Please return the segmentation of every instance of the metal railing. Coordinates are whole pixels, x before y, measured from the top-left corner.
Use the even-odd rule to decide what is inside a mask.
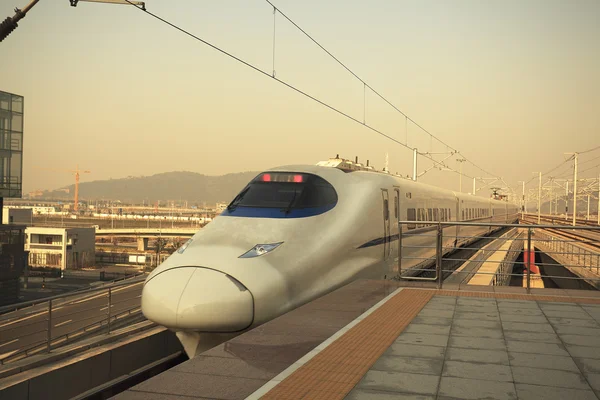
[[[506,285],[522,285],[529,294],[532,287],[548,285],[562,285],[566,288],[600,289],[600,226],[533,225],[487,222],[418,222],[425,227],[414,229],[415,221],[398,221],[398,279],[436,282],[438,289],[450,283],[472,285],[482,282],[487,285],[499,286]],[[394,242],[390,240],[390,245],[394,251]],[[521,253],[524,260],[519,260]]]
[[[118,326],[135,317],[141,317],[141,293],[143,281],[140,276],[97,288],[64,294],[40,300],[5,307],[0,310],[5,312],[0,317],[0,365],[22,359],[31,355],[50,351],[93,334],[104,333],[108,334]]]

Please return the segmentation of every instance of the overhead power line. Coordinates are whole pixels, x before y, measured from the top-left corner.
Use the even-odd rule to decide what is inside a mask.
[[[392,103],[392,102],[382,95],[341,61],[302,28],[269,0],[265,0],[271,7],[278,12],[301,32],[332,58],[363,84],[365,88],[369,88],[372,92],[380,98],[399,113],[405,117],[407,121],[411,121],[413,124],[438,142],[444,145],[453,152],[468,160],[466,161],[486,174],[494,177],[498,176],[491,173],[478,166],[478,165],[468,159],[462,153],[434,135],[420,124],[414,120]]]
[[[591,149],[577,153],[579,154],[583,154],[587,153],[600,149],[600,146],[596,146],[598,147],[595,147]]]
[[[129,0],[123,0],[134,6],[143,12],[179,31],[195,39],[225,55],[258,72],[297,92],[314,101],[361,125],[378,134],[408,149],[414,150],[405,144],[380,130],[364,122],[313,96],[285,81],[280,79],[275,76],[244,60],[230,53],[182,28],[175,24],[149,11],[138,6]],[[418,153],[440,167],[442,167],[458,174],[459,172],[449,167],[444,163],[436,160],[428,155],[423,153]],[[463,174],[463,176],[473,179],[470,175]]]

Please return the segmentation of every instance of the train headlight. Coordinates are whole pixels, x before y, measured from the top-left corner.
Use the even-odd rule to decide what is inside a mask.
[[[283,243],[284,242],[278,242],[280,243],[268,244],[258,244],[248,251],[240,256],[238,257],[241,258],[251,258],[260,256],[272,251],[273,250]]]
[[[190,239],[184,243],[177,251],[179,254],[183,254],[183,253],[192,241],[194,239]]]

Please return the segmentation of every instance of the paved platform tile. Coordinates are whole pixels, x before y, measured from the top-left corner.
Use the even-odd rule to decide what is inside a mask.
[[[452,318],[454,314],[454,310],[444,310],[432,309],[428,309],[426,310],[422,310],[418,315],[418,316],[423,317],[446,318]]]
[[[600,328],[600,324],[596,321],[592,319],[579,319],[567,318],[547,317],[548,321],[554,326],[561,325],[574,326],[590,328]]]
[[[424,311],[443,311],[454,312],[456,308],[454,304],[434,303],[435,304],[429,303],[421,310]]]
[[[504,340],[502,339],[479,338],[467,337],[451,336],[447,347],[453,347],[473,349],[499,350],[503,350],[506,348]]]
[[[594,320],[588,313],[584,311],[580,308],[579,308],[572,311],[568,311],[546,310],[544,308],[543,313],[549,318],[564,318],[575,319]]]
[[[485,321],[473,319],[454,318],[452,322],[452,327],[471,328],[488,328],[492,329],[501,330],[501,325],[500,321]]]
[[[428,334],[443,335],[448,336],[450,332],[450,326],[436,325],[420,324],[410,323],[404,331],[404,332],[409,333],[421,333]]]
[[[382,355],[371,368],[371,370],[375,370],[392,372],[394,371],[418,374],[434,375],[438,376],[442,373],[443,360],[438,360],[430,358],[401,357],[399,356],[390,356]]]
[[[141,383],[129,390],[185,396],[199,396],[211,398],[221,398],[228,399],[237,398],[246,394],[249,388],[255,390],[264,384],[264,380],[240,378],[235,378],[235,384],[232,384],[232,379],[227,377],[208,375],[194,374],[179,372],[165,371],[149,380]]]
[[[497,299],[497,302],[499,309],[508,308],[528,309],[532,309],[539,310],[539,307],[537,303],[533,301],[527,301],[507,299]]]
[[[454,318],[465,319],[483,320],[488,321],[500,321],[499,313],[471,312],[461,312],[457,310],[455,313]]]
[[[437,325],[450,326],[452,323],[453,319],[451,318],[428,317],[423,316],[416,316],[412,321],[412,323],[417,324]]]
[[[534,324],[522,322],[511,322],[502,320],[502,326],[504,331],[517,331],[537,333],[555,333],[553,326],[547,323],[543,324]]]
[[[591,373],[600,374],[600,359],[580,358],[574,358],[573,360],[584,374]]]
[[[368,371],[362,380],[358,383],[357,387],[363,389],[368,389],[407,393],[423,394],[428,395],[436,395],[440,376],[417,374],[402,373],[396,372],[374,371]]]
[[[585,378],[582,374],[573,372],[546,369],[542,369],[527,367],[518,367],[514,366],[511,367],[515,383],[521,383],[537,385],[570,388],[576,389],[589,390],[590,388]]]
[[[565,347],[570,355],[575,359],[576,358],[600,359],[600,352],[595,349],[589,347],[565,344]]]
[[[600,337],[579,335],[565,334],[559,334],[561,340],[566,344],[574,345],[591,347],[595,347],[595,350],[590,349],[590,351],[595,351],[600,352]]]
[[[474,327],[461,327],[453,326],[450,332],[451,336],[462,336],[469,337],[488,338],[501,339],[503,338],[503,334],[502,330],[497,329],[493,329]]]
[[[403,333],[393,342],[396,343],[415,344],[422,345],[444,347],[447,345],[448,340],[448,336],[446,335],[423,334],[419,333]]]
[[[501,314],[501,318],[502,322],[515,322],[531,324],[550,324],[546,317],[542,315],[540,316],[519,315],[517,314]]]
[[[503,350],[469,349],[449,347],[446,352],[445,359],[451,361],[457,361],[481,363],[509,365],[509,356],[507,351]]]
[[[394,343],[386,350],[385,355],[400,356],[405,356],[423,358],[430,358],[443,360],[444,358],[445,347],[441,347],[420,345],[414,345],[398,343]]]
[[[443,376],[440,382],[440,386],[438,394],[438,399],[449,398],[455,399],[476,400],[484,399],[491,400],[517,400],[514,384],[507,382],[498,382],[483,380],[468,379]]]
[[[569,354],[566,350],[563,345],[559,344],[547,343],[532,342],[526,341],[515,341],[506,339],[506,345],[509,352],[528,353],[539,354],[543,354],[563,356],[568,356]]]
[[[600,328],[587,328],[574,326],[562,325],[557,325],[553,327],[558,335],[569,334],[600,337]]]
[[[458,296],[456,302],[457,304],[462,305],[495,305],[497,302],[495,298],[491,297],[488,298],[484,297],[478,297],[478,298]]]
[[[492,314],[498,317],[499,313],[497,306],[495,304],[490,306],[474,306],[457,305],[455,309],[455,313],[479,313]]]
[[[499,306],[499,313],[503,319],[506,315],[511,315],[532,316],[543,317],[544,313],[540,309],[528,308],[521,308],[507,307]]]
[[[592,388],[592,389],[596,391],[600,391],[600,374],[590,373],[586,373],[585,375],[587,380]]]
[[[509,331],[505,331],[504,336],[507,340],[524,341],[531,341],[543,343],[551,343],[560,344],[561,342],[559,338],[556,334],[552,333],[535,333],[531,332]]]
[[[129,390],[121,393],[111,398],[111,400],[213,400],[207,397],[193,396],[195,397],[165,394],[159,393],[155,393]]]
[[[430,301],[430,303],[439,303],[456,304],[457,301],[457,297],[439,296],[435,294],[434,295]]]
[[[357,389],[353,389],[345,399],[346,400],[398,400],[396,399],[405,400],[435,400],[435,396],[420,395],[416,394],[412,394],[393,392],[387,392],[371,390]]]
[[[535,368],[548,369],[565,370],[563,371],[579,372],[579,369],[571,357],[567,356],[561,356],[541,354],[537,354],[513,352],[509,352],[508,354],[511,366],[530,367]]]
[[[442,376],[467,377],[471,379],[497,381],[511,382],[513,381],[510,367],[505,365],[482,363],[477,363],[454,361],[445,361]]]
[[[571,312],[581,312],[583,309],[581,305],[574,303],[547,302],[539,302],[538,305],[544,312],[548,311]]]
[[[597,400],[596,396],[592,390],[583,390],[534,385],[517,383],[515,386],[519,400],[571,400],[569,399],[578,400]]]

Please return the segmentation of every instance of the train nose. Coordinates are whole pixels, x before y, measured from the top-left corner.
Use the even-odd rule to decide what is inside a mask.
[[[146,282],[142,295],[142,313],[150,320],[171,329],[191,330],[209,332],[234,332],[247,328],[253,322],[253,298],[248,289],[235,279],[221,272],[201,267],[181,267],[170,269],[156,275]]]

